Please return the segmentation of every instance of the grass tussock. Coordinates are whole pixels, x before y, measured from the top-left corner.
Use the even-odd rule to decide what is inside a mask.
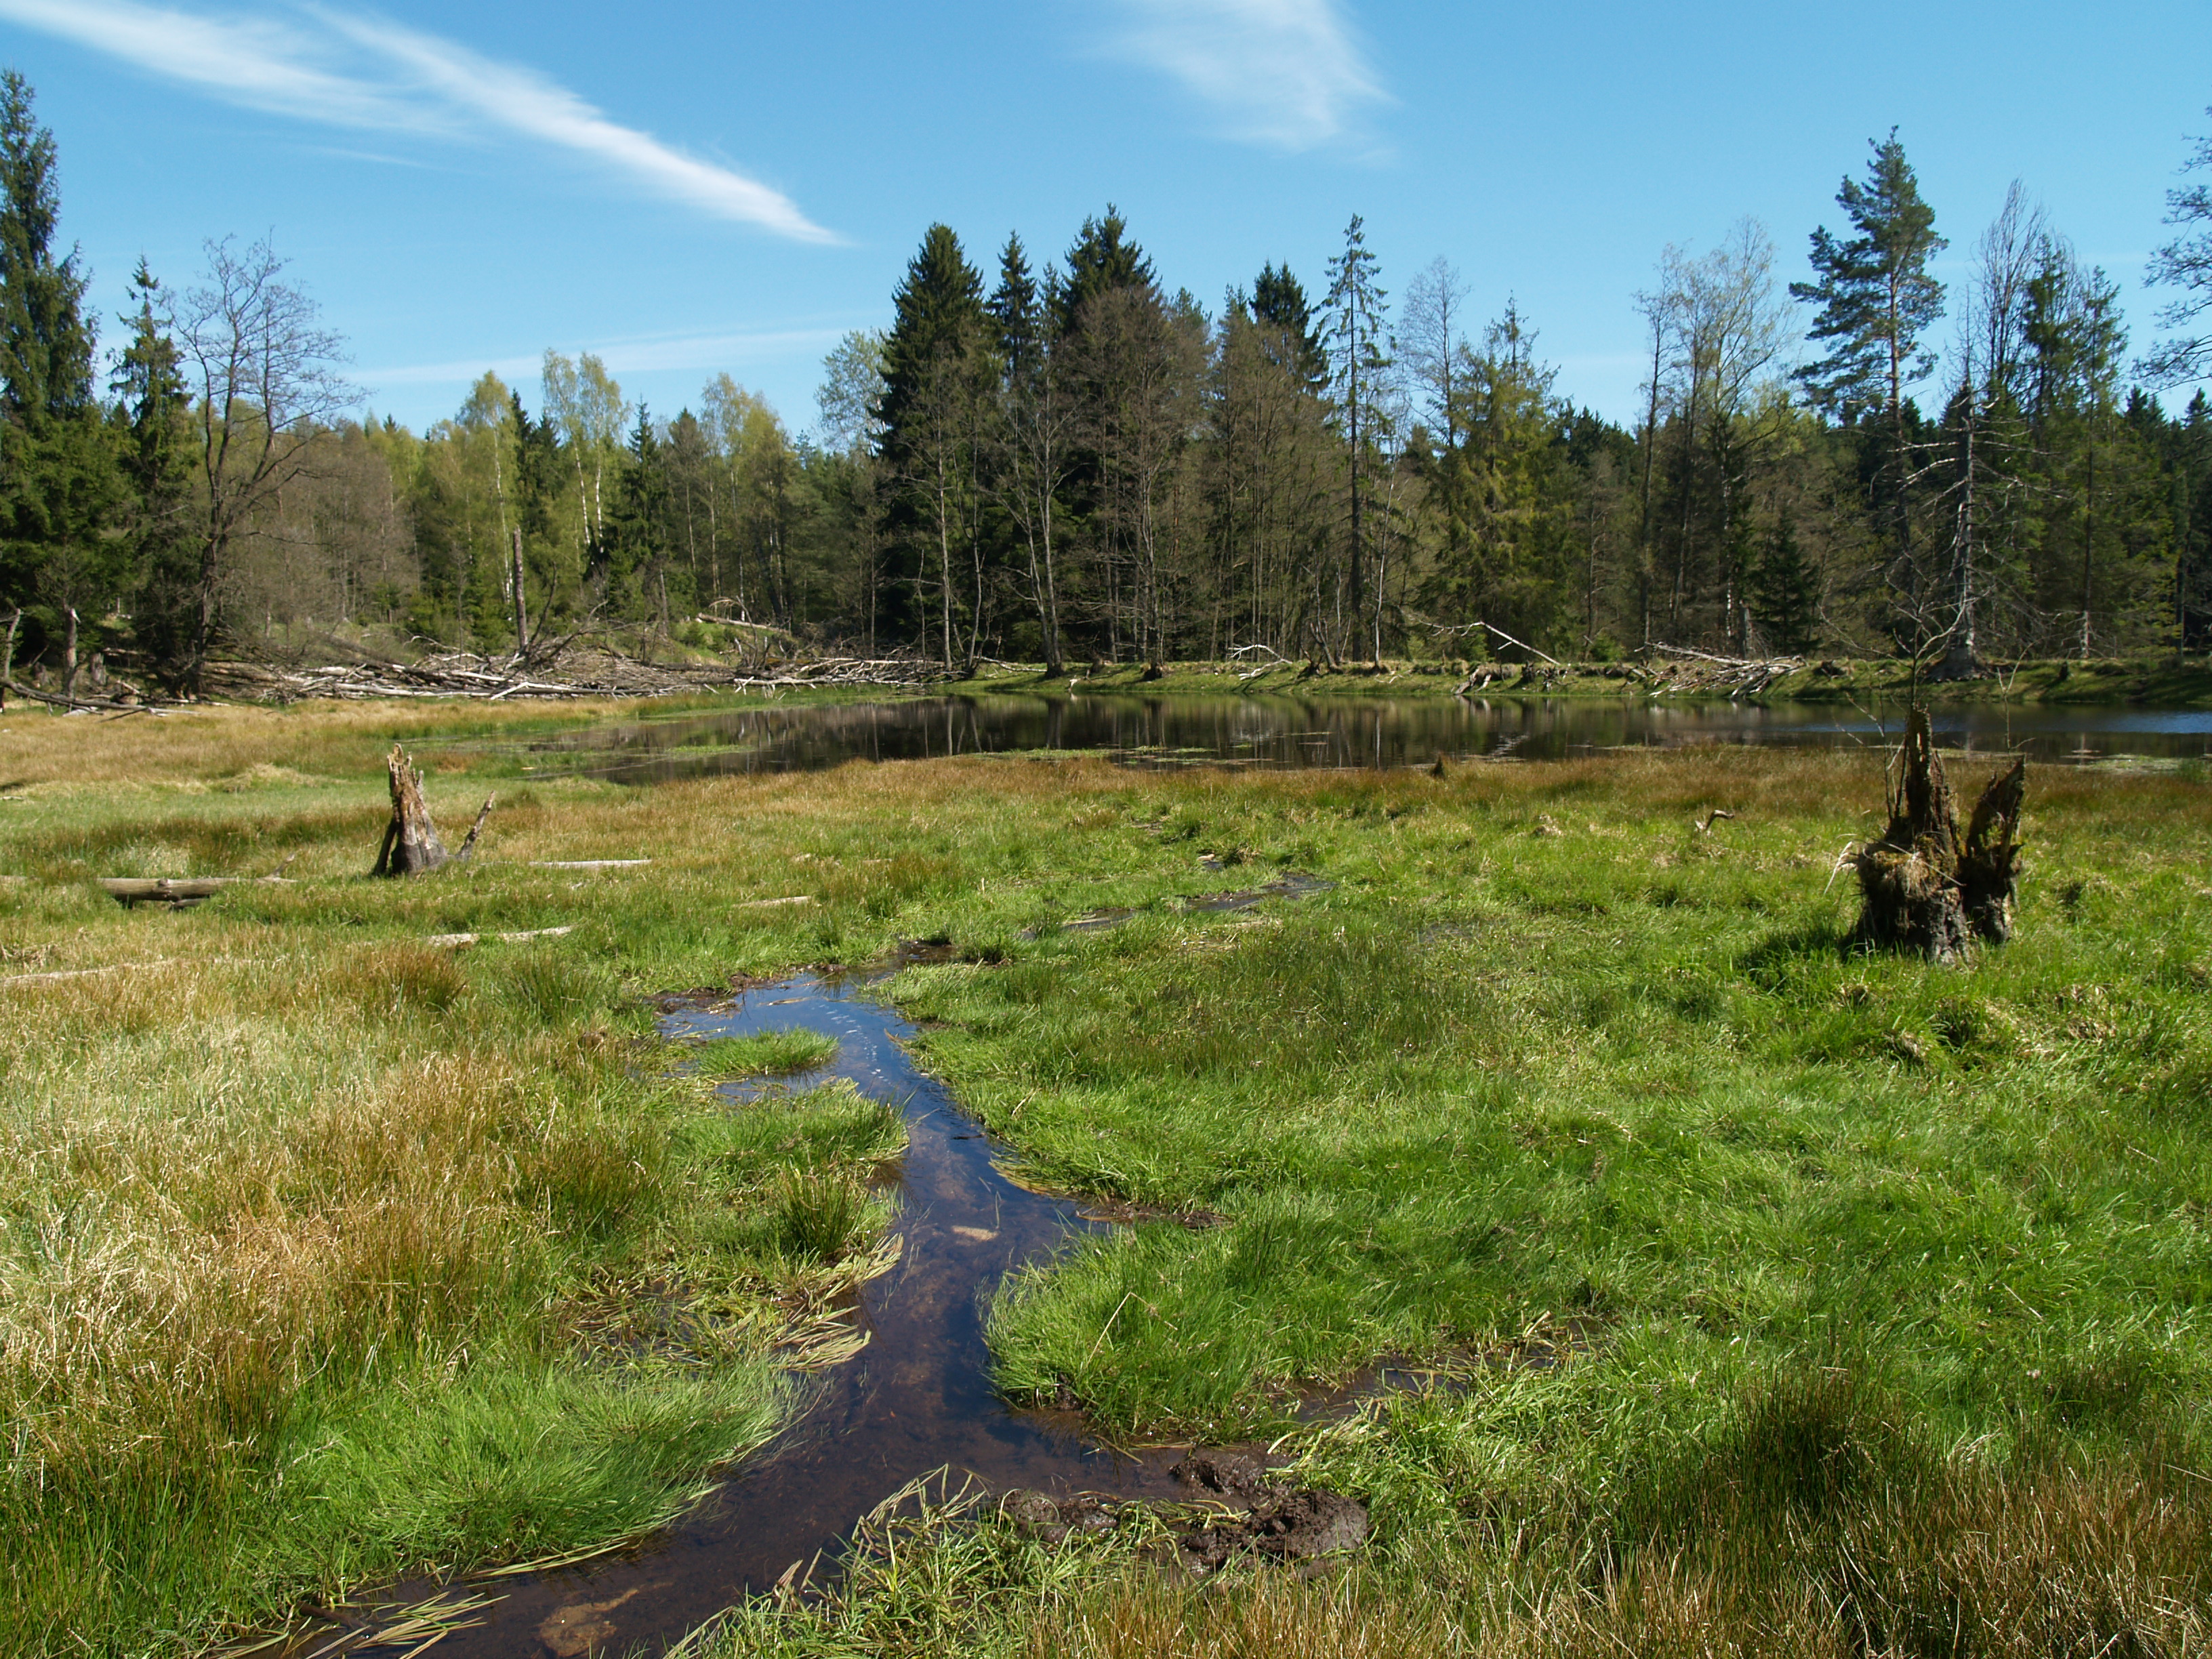
[[[521,731],[538,715],[501,710],[198,711],[113,724],[9,716],[19,793],[0,825],[0,1404],[12,1432],[0,1501],[0,1648],[27,1654],[188,1651],[287,1603],[388,1572],[507,1559],[645,1525],[783,1409],[769,1352],[780,1320],[877,1266],[897,1114],[840,1083],[717,1098],[713,1079],[823,1065],[811,1042],[672,1054],[650,1047],[644,994],[946,944],[893,984],[924,1059],[1054,1187],[1226,1218],[1206,1231],[1144,1223],[1013,1280],[988,1314],[1003,1386],[1019,1398],[1076,1397],[1120,1433],[1290,1436],[1310,1475],[1370,1501],[1376,1541],[1335,1578],[1184,1589],[1127,1575],[1128,1538],[1055,1554],[965,1520],[908,1535],[899,1574],[814,1609],[755,1607],[725,1635],[763,1652],[975,1652],[1400,1651],[2061,1655],[2202,1653],[2212,1363],[2212,914],[2203,773],[2031,770],[2019,936],[1953,971],[1847,947],[1852,895],[1827,883],[1838,848],[1880,827],[1878,756],[1712,749],[1404,775],[1139,775],[1090,760],[889,765],[630,789],[566,779],[503,793],[478,862],[409,883],[369,883],[390,741]],[[235,887],[191,912],[123,911],[85,883],[94,873],[259,874],[295,852],[290,884]],[[1388,1358],[1451,1385],[1316,1429],[1300,1403]],[[509,761],[459,745],[440,750],[433,806],[465,817]],[[1334,885],[1225,913],[1188,902],[1291,871]],[[651,865],[581,873],[527,860],[621,857]]]
[[[714,1039],[690,1045],[685,1052],[691,1068],[709,1076],[744,1078],[781,1078],[822,1069],[835,1058],[838,1046],[835,1039],[812,1031],[794,1030]]]

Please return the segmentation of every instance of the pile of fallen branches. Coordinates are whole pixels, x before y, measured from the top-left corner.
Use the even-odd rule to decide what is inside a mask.
[[[1650,647],[1653,657],[1685,659],[1680,663],[1661,662],[1638,677],[1656,695],[1676,693],[1706,695],[1724,691],[1732,697],[1759,695],[1780,679],[1803,668],[1803,660],[1794,657],[1750,659],[1721,656],[1673,646],[1659,645]]]
[[[647,697],[702,690],[835,687],[921,686],[951,678],[953,670],[908,658],[819,657],[768,659],[740,665],[716,662],[658,663],[600,646],[568,645],[501,657],[456,652],[429,654],[414,662],[369,661],[295,669],[240,660],[209,663],[203,683],[210,693],[250,700],[288,702],[319,698],[356,700],[381,698],[472,699]]]

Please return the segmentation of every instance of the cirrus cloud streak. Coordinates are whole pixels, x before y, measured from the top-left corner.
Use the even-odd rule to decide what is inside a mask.
[[[1215,110],[1229,136],[1291,150],[1307,149],[1346,134],[1361,107],[1389,100],[1337,0],[1121,0],[1130,21],[1115,43],[1118,54],[1170,75]]]
[[[459,142],[495,134],[534,141],[597,164],[664,197],[726,221],[753,224],[790,240],[821,243],[838,240],[783,194],[724,165],[686,154],[641,130],[623,125],[568,88],[529,69],[490,59],[454,42],[376,18],[305,8],[289,16],[215,16],[125,0],[0,0],[0,18],[60,37],[239,106],[334,126]]]

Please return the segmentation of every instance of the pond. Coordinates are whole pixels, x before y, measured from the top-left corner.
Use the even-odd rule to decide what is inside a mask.
[[[806,707],[750,704],[728,711],[613,722],[533,740],[520,750],[526,769],[540,775],[580,774],[638,784],[720,774],[816,769],[856,759],[879,761],[975,753],[1091,752],[1148,768],[1194,765],[1284,769],[1391,769],[1474,757],[1556,758],[1629,748],[1711,744],[1881,744],[1901,728],[1904,710],[1820,704],[1544,698],[1034,696],[980,695]],[[1979,705],[1936,708],[1932,722],[1941,747],[1989,753],[2019,751],[2045,762],[2087,762],[2120,757],[2188,760],[2212,754],[2212,710],[2121,706]]]

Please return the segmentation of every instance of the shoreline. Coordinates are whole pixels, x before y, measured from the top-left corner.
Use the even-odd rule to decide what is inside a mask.
[[[1234,696],[1632,698],[1849,705],[1854,702],[1903,703],[1914,690],[1910,665],[1892,659],[1825,661],[1737,684],[1729,684],[1729,665],[1705,659],[1655,653],[1644,663],[1568,664],[1558,666],[1399,661],[1313,672],[1304,664],[1286,663],[1259,673],[1217,662],[1171,662],[1152,678],[1140,663],[1081,668],[1048,678],[1041,668],[1011,665],[921,689],[905,688],[907,696],[1042,694],[1054,691],[1147,696]],[[1919,699],[1931,705],[1980,704],[2079,706],[2126,704],[2185,708],[2212,708],[2212,665],[2176,668],[2172,663],[2134,659],[2070,662],[2055,659],[2025,662],[2002,673],[1960,682],[1919,682]],[[1488,681],[1469,684],[1487,669]]]

